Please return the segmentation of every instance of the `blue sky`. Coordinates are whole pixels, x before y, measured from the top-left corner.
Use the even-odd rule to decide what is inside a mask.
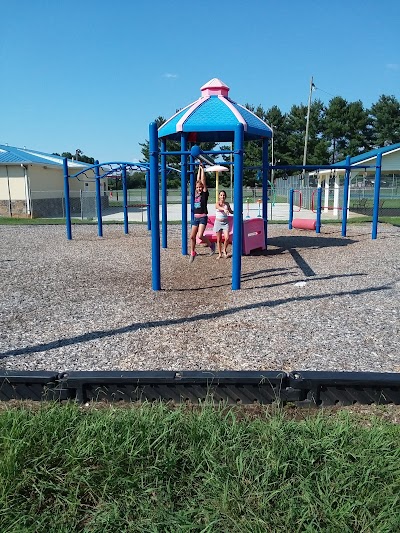
[[[215,1],[165,0],[0,0],[1,31],[0,36],[0,143],[52,153],[79,149],[103,162],[112,160],[137,161],[141,156],[139,143],[148,138],[148,124],[159,115],[169,118],[179,109],[200,97],[200,86],[216,76],[230,87],[229,97],[242,104],[262,105],[266,110],[276,104],[285,113],[294,104],[307,104],[311,75],[317,88],[312,96],[326,103],[337,94],[349,101],[361,100],[367,108],[383,94],[400,97],[400,2],[396,0],[335,0],[247,0]]]

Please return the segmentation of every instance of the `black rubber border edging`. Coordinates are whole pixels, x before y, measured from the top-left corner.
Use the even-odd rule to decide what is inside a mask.
[[[100,401],[110,402],[171,401],[178,403],[185,402],[196,404],[210,398],[217,402],[224,402],[230,404],[260,404],[265,405],[277,402],[283,404],[292,403],[299,406],[322,406],[364,404],[391,404],[400,405],[400,374],[393,373],[293,371],[289,373],[282,371],[223,371],[219,372],[205,371],[191,371],[171,372],[167,371],[109,372],[85,372],[75,371],[59,373],[42,371],[23,372],[19,371],[2,371],[0,375],[0,401],[19,400],[41,401],[46,400],[89,402]]]

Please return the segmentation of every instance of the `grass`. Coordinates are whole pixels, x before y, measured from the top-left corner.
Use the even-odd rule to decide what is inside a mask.
[[[292,531],[394,532],[400,530],[400,427],[382,419],[371,417],[361,420],[341,411],[334,417],[322,413],[297,420],[261,407],[256,417],[238,408],[214,408],[209,405],[195,409],[158,404],[126,407],[82,408],[74,404],[44,405],[37,408],[6,408],[0,414],[0,528],[3,533],[48,531],[53,532],[212,532],[247,533]]]
[[[373,198],[362,198],[358,199],[354,198],[350,201],[350,207],[358,207],[373,208],[374,201]],[[400,208],[400,198],[381,198],[380,201],[381,207],[386,208]]]
[[[0,225],[66,225],[65,219],[39,218],[28,218],[8,217],[4,217],[0,216]],[[89,219],[84,219],[84,220],[75,218],[70,220],[73,225],[97,225],[97,220]],[[104,221],[103,219],[102,225],[116,224],[123,225],[123,221],[111,220]],[[144,223],[137,221],[129,221],[129,224],[144,224]]]
[[[352,224],[361,224],[372,223],[372,216],[358,216],[347,220],[347,225]],[[396,226],[400,226],[400,217],[379,217],[378,222],[390,224]],[[333,224],[342,224],[342,220],[337,220],[333,219],[331,220],[322,220],[322,225]]]
[[[65,219],[26,218],[10,217],[0,216],[0,225],[66,225]],[[71,219],[72,223],[75,224],[84,223],[79,219]]]

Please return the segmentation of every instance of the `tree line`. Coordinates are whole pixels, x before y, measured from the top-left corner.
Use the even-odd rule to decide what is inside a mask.
[[[367,109],[360,100],[349,102],[339,96],[333,97],[326,106],[319,99],[315,99],[310,106],[308,145],[306,164],[331,164],[343,160],[347,155],[355,156],[373,149],[400,142],[400,102],[394,95],[380,95],[379,100]],[[246,108],[272,127],[274,133],[273,140],[269,145],[269,161],[279,165],[300,165],[303,161],[306,121],[308,108],[305,104],[293,105],[288,113],[284,113],[275,105],[265,111],[261,105],[257,106],[246,104]],[[261,141],[245,142],[244,167],[261,165]],[[145,174],[141,172],[128,173],[128,188],[145,187]],[[254,186],[258,184],[260,174],[253,170],[244,170],[243,182],[244,186]],[[65,151],[60,156],[81,161],[90,164],[94,164],[94,158],[87,156],[77,149],[74,154]],[[180,176],[176,173],[170,173],[168,177],[168,188],[180,187]],[[149,140],[140,143],[143,162],[149,162]],[[168,156],[168,165],[180,170],[180,156]],[[180,141],[167,140],[167,151],[180,151]],[[230,173],[220,173],[219,179],[222,186],[227,187],[230,181]],[[200,144],[202,150],[212,150],[217,147],[217,142]],[[165,121],[165,117],[159,116],[154,120],[159,128]],[[209,186],[214,187],[215,176],[213,172],[209,177]],[[116,180],[115,187],[121,188],[121,184]],[[225,145],[220,148],[230,150],[230,146]],[[227,162],[230,156],[222,156]],[[280,173],[276,172],[275,176],[279,177]]]
[[[348,154],[352,157],[371,150],[400,142],[400,102],[394,95],[380,95],[379,100],[367,109],[360,100],[350,102],[339,96],[333,97],[326,106],[320,99],[315,99],[310,106],[309,127],[306,163],[311,165],[318,164],[331,164],[343,160]],[[279,165],[302,165],[303,159],[307,112],[308,108],[305,104],[293,105],[288,113],[284,113],[275,105],[265,111],[261,105],[257,107],[248,104],[244,106],[273,128],[274,138],[269,147],[269,161]],[[255,166],[261,164],[261,141],[245,142],[245,153],[244,160],[245,166]],[[258,178],[256,171],[244,171],[244,185],[256,186]],[[143,161],[149,162],[149,141],[140,143]],[[180,151],[180,143],[177,141],[167,140],[167,151]],[[169,156],[168,165],[179,168],[180,156]],[[221,173],[220,178],[223,186],[227,186],[230,179],[228,173]],[[217,143],[204,143],[200,146],[205,150],[213,150]],[[166,121],[160,115],[155,121],[158,127]],[[221,146],[222,149],[230,149],[230,146]],[[225,161],[230,158],[225,156]]]
[[[61,154],[54,152],[52,155],[60,156],[64,158],[65,156],[67,159],[84,162],[88,164],[94,164],[95,160],[93,157],[86,156],[81,150],[77,149],[73,155],[71,152],[62,152]]]

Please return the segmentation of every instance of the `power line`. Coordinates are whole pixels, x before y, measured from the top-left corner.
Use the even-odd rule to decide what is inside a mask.
[[[318,90],[327,94],[333,97],[334,97],[336,96],[320,88],[315,86],[315,83],[314,85],[314,89],[317,90]]]

